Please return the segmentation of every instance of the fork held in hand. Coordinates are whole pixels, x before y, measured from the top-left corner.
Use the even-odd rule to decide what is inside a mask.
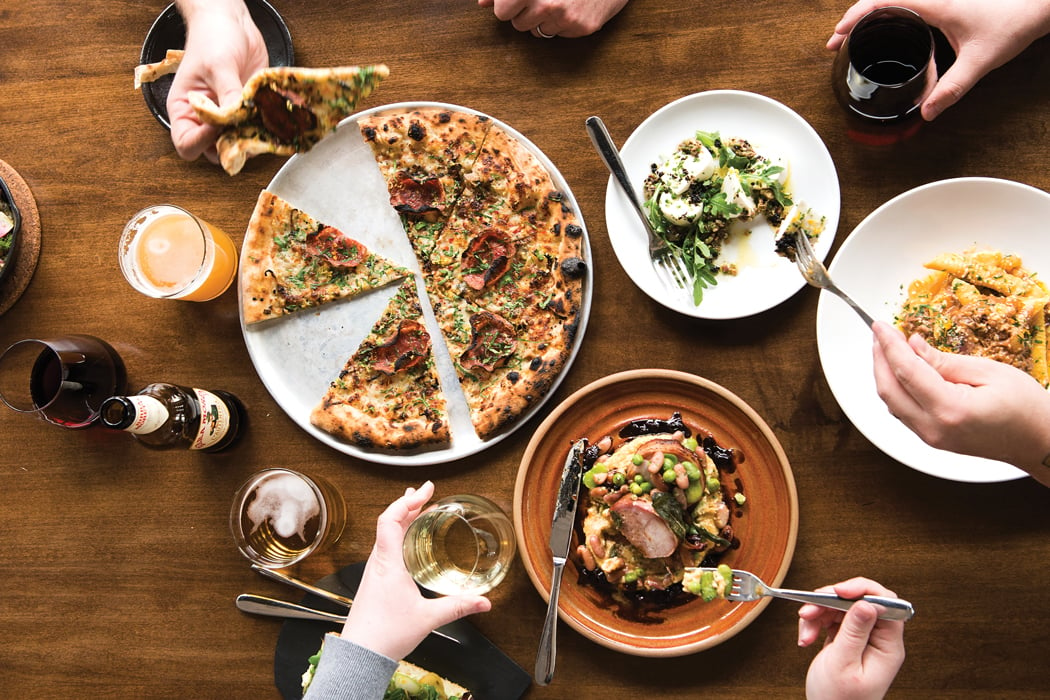
[[[827,270],[815,253],[805,232],[800,230],[795,234],[796,242],[796,263],[800,271],[808,283],[815,287],[828,290],[839,297],[852,307],[870,328],[874,322],[871,316],[865,311],[833,282]],[[790,216],[785,218],[785,225],[790,220]]]
[[[606,166],[617,182],[642,222],[648,237],[648,250],[655,270],[665,283],[680,288],[690,287],[692,283],[691,276],[681,260],[670,247],[653,229],[630,182],[618,151],[602,120],[596,116],[591,116],[586,121],[587,130],[591,140]]]
[[[774,597],[843,610],[847,610],[858,600],[846,599],[831,593],[775,588],[767,585],[761,579],[751,572],[734,569],[732,587],[725,597],[730,601],[748,602],[767,597]],[[878,596],[866,595],[859,599],[872,604],[879,608],[879,619],[908,621],[914,614],[914,607],[907,600]],[[715,570],[701,568],[700,571]]]

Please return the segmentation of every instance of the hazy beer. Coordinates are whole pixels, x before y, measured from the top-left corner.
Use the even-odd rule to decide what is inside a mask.
[[[254,563],[271,569],[289,566],[334,543],[341,535],[345,524],[346,512],[344,501],[335,489],[323,479],[313,478],[288,469],[276,468],[260,471],[244,483],[235,496],[230,515],[230,525],[237,547]]]
[[[119,251],[121,269],[128,281],[139,291],[151,297],[198,301],[206,301],[221,295],[233,281],[236,271],[238,253],[234,243],[225,232],[183,209],[172,205],[158,205],[141,210],[127,224],[121,238]]]

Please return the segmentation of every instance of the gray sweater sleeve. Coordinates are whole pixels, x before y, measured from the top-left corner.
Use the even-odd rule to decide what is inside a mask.
[[[392,676],[398,665],[394,660],[342,638],[335,634],[329,634],[325,636],[324,649],[313,679],[303,700],[381,700]]]

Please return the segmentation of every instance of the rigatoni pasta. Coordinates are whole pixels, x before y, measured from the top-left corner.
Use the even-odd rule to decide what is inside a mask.
[[[917,333],[939,350],[960,354],[987,357],[1018,367],[1046,386],[1050,383],[1047,354],[1046,306],[1050,301],[1050,290],[1034,273],[1024,268],[1018,256],[995,251],[981,251],[972,249],[961,253],[945,253],[924,265],[935,273],[911,282],[897,324],[907,334]]]

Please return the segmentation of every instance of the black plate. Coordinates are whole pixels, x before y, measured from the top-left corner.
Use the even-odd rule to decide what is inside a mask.
[[[431,633],[405,660],[467,687],[478,700],[517,700],[531,684],[531,676],[502,652],[467,621],[461,620],[439,628],[460,643]],[[275,652],[275,684],[285,700],[298,700],[302,697],[301,678],[307,667],[309,657],[318,651],[325,633],[339,630],[340,626],[328,623],[288,619],[282,626]],[[356,593],[365,564],[361,562],[345,567],[337,573],[324,578],[317,583],[318,587],[350,597]],[[338,605],[308,594],[301,602],[311,607],[344,614],[345,610]]]
[[[14,224],[14,228],[6,235],[11,237],[11,246],[2,258],[4,264],[0,269],[0,283],[4,280],[9,272],[15,268],[21,229],[21,215],[16,203],[4,179],[0,176],[0,200],[5,204]]]
[[[289,30],[280,14],[265,0],[247,0],[246,4],[255,23],[263,36],[268,50],[270,66],[291,66],[294,62],[294,53]],[[145,64],[162,61],[169,49],[183,49],[185,44],[185,24],[175,5],[171,4],[158,16],[147,35],[141,51],[140,63]],[[164,127],[170,129],[166,103],[173,77],[169,73],[150,83],[143,84],[141,88],[145,101],[151,112]]]

